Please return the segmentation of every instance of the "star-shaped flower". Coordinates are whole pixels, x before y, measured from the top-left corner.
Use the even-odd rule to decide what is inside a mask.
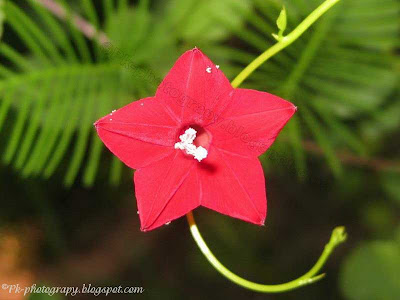
[[[229,216],[260,225],[264,224],[267,208],[264,175],[258,156],[267,150],[274,141],[280,131],[296,111],[296,107],[291,103],[271,94],[254,90],[233,88],[221,70],[204,55],[198,48],[183,53],[159,86],[155,96],[136,101],[102,118],[95,123],[98,134],[107,147],[128,166],[135,169],[134,179],[136,195],[142,231],[154,229],[184,215],[198,207],[203,206]]]

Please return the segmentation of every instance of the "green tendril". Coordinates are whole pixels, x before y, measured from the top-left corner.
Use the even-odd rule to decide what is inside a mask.
[[[273,285],[267,285],[253,282],[245,279],[235,274],[225,267],[214,255],[208,247],[201,235],[196,224],[192,213],[188,213],[187,218],[190,228],[191,233],[201,251],[213,267],[225,277],[238,285],[253,291],[265,293],[277,293],[289,291],[298,288],[317,282],[325,276],[325,273],[317,275],[335,248],[346,240],[347,235],[344,227],[338,227],[333,230],[330,240],[326,245],[320,257],[313,267],[304,275],[292,281],[286,283]]]
[[[279,41],[268,49],[255,59],[245,68],[241,71],[231,83],[234,88],[238,87],[251,73],[270,58],[291,44],[296,40],[314,23],[325,13],[333,6],[341,0],[327,0],[318,7],[308,16],[291,32],[287,35],[283,37],[283,31],[286,27],[286,9],[282,10],[279,18],[277,24],[280,31],[278,34],[273,36]]]
[[[201,251],[213,267],[224,276],[236,284],[243,287],[257,292],[268,293],[277,293],[289,291],[318,281],[324,277],[324,273],[317,275],[324,265],[335,248],[346,240],[347,236],[344,227],[338,227],[333,230],[330,240],[326,245],[320,257],[313,267],[304,275],[292,281],[286,283],[273,285],[267,285],[253,282],[245,279],[235,274],[225,267],[213,254],[203,239],[196,224],[192,213],[187,213],[187,218],[190,228],[193,237]],[[283,34],[286,27],[286,11],[284,7],[277,21],[277,25],[279,30],[278,34],[273,34],[277,42],[254,60],[245,68],[243,69],[231,83],[235,89],[256,69],[270,58],[291,44],[296,40],[315,22],[326,12],[340,0],[327,0],[318,7],[307,17],[291,32],[285,36]]]

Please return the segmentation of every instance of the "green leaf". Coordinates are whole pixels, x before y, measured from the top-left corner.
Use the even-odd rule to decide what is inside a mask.
[[[352,251],[345,261],[340,274],[340,287],[347,300],[397,300],[400,293],[400,278],[398,275],[400,268],[400,247],[396,242],[386,241],[376,241],[362,244],[359,247]]]
[[[287,24],[287,16],[286,9],[287,8],[283,7],[278,18],[276,22],[278,28],[281,33],[283,33],[285,31]]]

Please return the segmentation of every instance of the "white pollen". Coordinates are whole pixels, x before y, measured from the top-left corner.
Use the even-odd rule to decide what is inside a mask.
[[[208,151],[204,148],[202,146],[196,147],[193,143],[196,137],[197,132],[193,128],[189,128],[179,137],[181,141],[182,142],[179,142],[175,143],[174,148],[177,149],[183,150],[189,155],[193,155],[196,160],[200,161],[207,157],[208,153]]]
[[[194,158],[198,160],[199,162],[203,159],[206,158],[208,153],[206,149],[201,146],[198,146],[194,154]]]
[[[112,113],[116,112],[116,110],[112,110]]]
[[[111,117],[109,120],[112,121]]]
[[[168,222],[166,222],[165,225],[168,225],[172,222],[170,221]]]
[[[219,69],[221,67],[218,65],[216,65],[216,68]]]
[[[206,70],[207,73],[211,73],[211,69],[212,71],[211,67],[207,67]]]

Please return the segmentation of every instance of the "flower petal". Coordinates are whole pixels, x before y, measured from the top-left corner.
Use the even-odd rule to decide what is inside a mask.
[[[215,121],[219,113],[225,108],[225,104],[220,101],[222,99],[229,99],[225,96],[234,91],[228,80],[220,69],[215,66],[213,62],[198,49],[195,49],[185,52],[177,61],[158,88],[156,94],[156,98],[163,100],[166,105],[174,115],[177,120],[186,125],[193,124],[204,126]]]
[[[209,155],[199,166],[199,171],[201,186],[201,205],[226,215],[263,226],[266,216],[266,211],[267,207],[264,174],[258,158],[253,158],[245,157],[211,146]]]
[[[199,185],[195,167],[197,162],[192,158],[186,155],[181,151],[176,151],[154,164],[138,170],[134,173],[135,190],[141,224],[141,230],[146,231],[154,229],[184,215],[199,206],[200,202],[199,197]]]
[[[127,165],[132,168],[140,168],[158,160],[174,151],[173,145],[176,139],[178,130],[177,124],[156,98],[145,98],[130,104],[104,117],[96,122],[95,125],[99,136],[106,146],[121,160]]]
[[[242,89],[236,89],[231,96],[231,100],[229,106],[221,115],[217,122],[206,127],[213,134],[213,144],[218,147],[245,156],[259,156],[268,149],[284,126],[296,111],[296,107],[291,103],[276,96],[268,93],[254,90]]]

